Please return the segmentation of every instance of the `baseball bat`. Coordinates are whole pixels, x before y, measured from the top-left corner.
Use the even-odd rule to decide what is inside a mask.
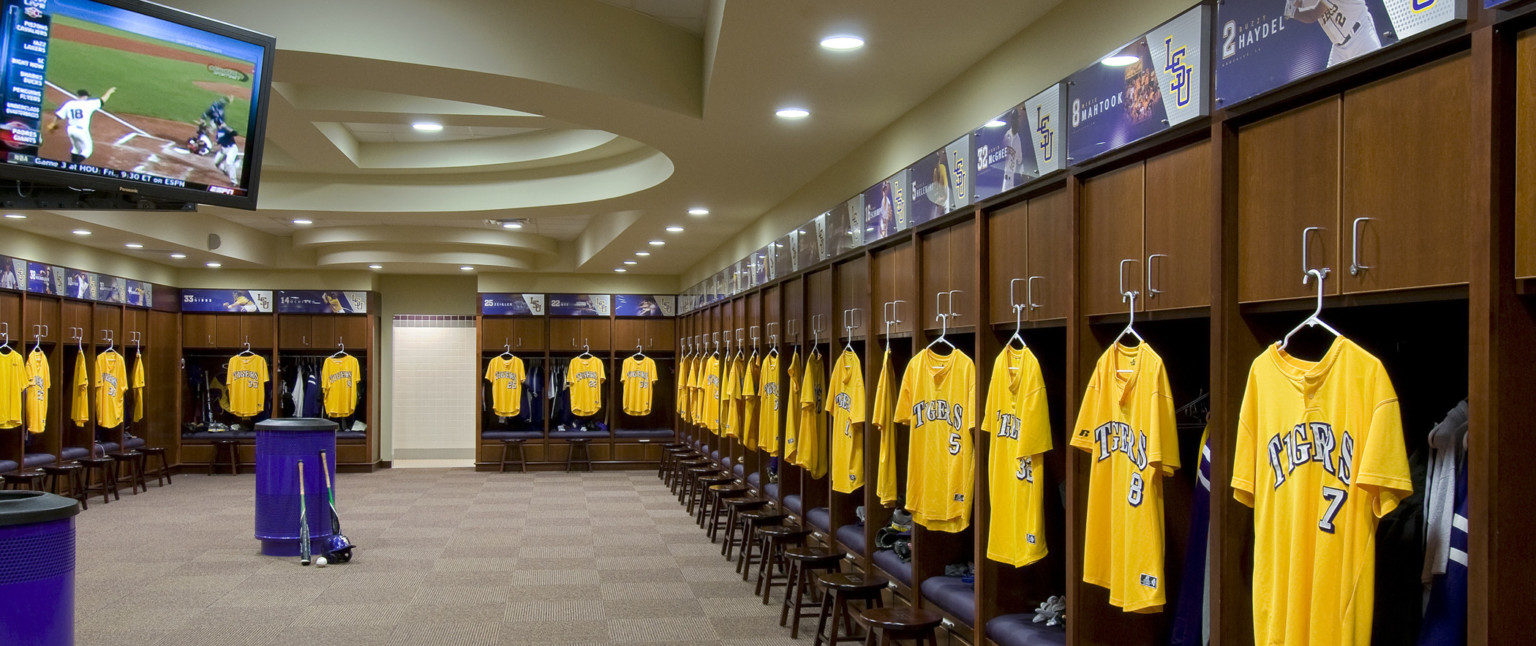
[[[299,482],[299,501],[300,505],[299,514],[300,551],[301,565],[306,566],[311,565],[311,554],[310,535],[307,518],[303,463],[299,460],[298,464]]]
[[[330,469],[326,450],[321,450],[320,454],[329,507],[331,530],[334,535],[341,535],[341,523],[335,505],[334,489],[329,475]]]

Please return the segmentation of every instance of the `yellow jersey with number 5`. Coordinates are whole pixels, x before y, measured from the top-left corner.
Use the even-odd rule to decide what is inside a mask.
[[[957,533],[968,527],[972,516],[975,461],[972,433],[975,428],[976,374],[974,362],[962,352],[954,350],[945,356],[925,349],[914,357],[905,370],[895,408],[894,422],[908,424],[910,428],[906,505],[916,522],[931,530]]]
[[[864,486],[865,476],[863,442],[863,428],[866,420],[864,379],[862,365],[857,353],[846,349],[836,361],[829,384],[830,394],[826,399],[825,410],[832,414],[831,439],[831,485],[833,490],[842,493],[851,493]]]
[[[1036,562],[1048,553],[1044,530],[1044,502],[1049,488],[1043,476],[1043,455],[1053,447],[1045,388],[1038,360],[1028,348],[1015,348],[1010,345],[1004,348],[994,362],[989,385],[982,428],[992,438],[988,473],[990,513],[987,558],[1018,567]]]
[[[1083,398],[1070,445],[1092,454],[1084,555],[1083,581],[1109,589],[1111,603],[1129,612],[1159,612],[1165,603],[1164,552],[1165,545],[1162,477],[1172,475],[1180,465],[1173,403],[1162,358],[1146,343],[1128,348],[1117,343],[1100,357]]]

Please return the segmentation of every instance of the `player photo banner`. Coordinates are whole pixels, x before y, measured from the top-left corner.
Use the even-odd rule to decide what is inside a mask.
[[[1308,77],[1349,60],[1375,52],[1424,31],[1464,18],[1464,7],[1461,0],[1227,0],[1218,6],[1216,99],[1219,106],[1226,107]]]
[[[284,290],[277,292],[277,312],[282,313],[345,314],[360,314],[367,313],[367,293],[360,291]]]
[[[223,289],[182,289],[181,312],[225,312],[248,313],[273,313],[273,292],[261,290]]]
[[[547,297],[549,314],[553,316],[609,316],[611,311],[611,295],[593,294],[549,294]]]
[[[677,297],[672,295],[614,295],[614,311],[616,316],[627,317],[671,317],[676,315],[677,309]]]
[[[1203,4],[1160,26],[1103,58],[1097,63],[1072,75],[1068,80],[1068,162],[1077,164],[1207,114],[1208,106],[1202,89],[1205,79],[1203,44],[1208,22],[1208,7]]]
[[[126,297],[125,302],[128,306],[133,307],[150,308],[153,304],[153,285],[147,282],[132,280],[126,280]]]
[[[1030,140],[1028,133],[1027,104],[1021,104],[989,120],[972,133],[972,147],[976,168],[974,175],[974,195],[977,200],[983,200],[1010,190],[1039,175],[1035,157],[1024,150]]]
[[[64,285],[65,275],[65,268],[30,261],[27,265],[27,289],[29,293],[53,295],[62,295],[65,291]]]
[[[865,233],[866,203],[864,195],[858,195],[831,209],[828,216],[828,256],[833,257],[858,248],[864,244],[866,237]]]
[[[97,302],[120,304],[124,303],[126,299],[126,280],[122,278],[96,274],[94,284],[94,298]]]
[[[97,275],[93,273],[75,269],[66,269],[65,290],[62,295],[70,298],[82,300],[96,300],[96,289]]]
[[[1484,0],[1485,4],[1485,8],[1493,8],[1498,7],[1507,8],[1528,2],[1531,0]]]
[[[967,164],[965,159],[971,155],[969,142],[974,139],[969,135],[919,159],[904,172],[907,197],[905,211],[912,227],[931,221],[970,203],[971,191],[965,179]]]
[[[27,286],[27,262],[23,260],[0,256],[0,289],[7,290],[25,291]]]

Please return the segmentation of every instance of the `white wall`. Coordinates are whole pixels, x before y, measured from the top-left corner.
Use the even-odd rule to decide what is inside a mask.
[[[393,452],[385,454],[397,463],[415,459],[444,460],[474,460],[476,444],[477,342],[474,317],[418,315],[402,315],[392,320],[392,349],[389,368],[393,383],[386,397],[391,413],[390,434]]]

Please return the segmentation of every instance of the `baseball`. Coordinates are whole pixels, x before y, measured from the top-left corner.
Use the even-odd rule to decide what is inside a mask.
[[[322,556],[317,558],[314,563],[317,568],[323,568],[327,566],[328,562],[326,558]]]

